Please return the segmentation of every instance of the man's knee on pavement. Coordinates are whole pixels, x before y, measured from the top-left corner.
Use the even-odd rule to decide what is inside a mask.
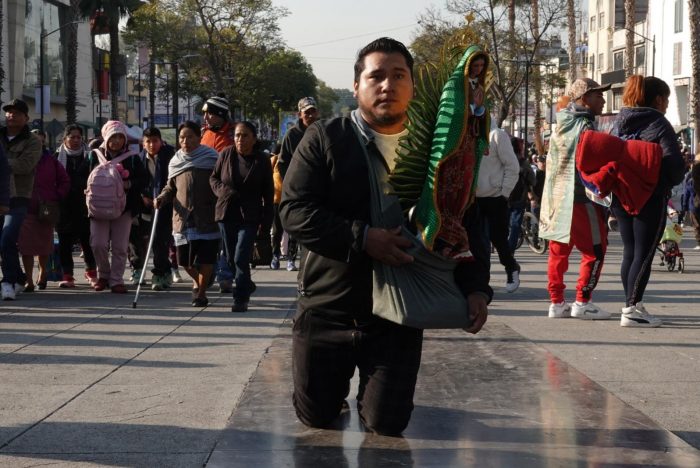
[[[293,403],[297,416],[301,422],[307,426],[315,428],[328,428],[337,419],[341,411],[343,402],[341,401],[336,404],[327,402],[320,403],[313,400],[306,396],[301,396],[295,391],[293,395]]]
[[[397,413],[397,412],[380,411],[376,410],[372,411],[367,411],[364,407],[360,411],[360,419],[367,430],[380,435],[391,436],[400,436],[407,426],[410,420],[412,410]]]

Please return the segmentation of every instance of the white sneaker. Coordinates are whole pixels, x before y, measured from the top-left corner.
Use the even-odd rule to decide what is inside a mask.
[[[548,314],[548,318],[567,318],[571,317],[571,307],[564,301],[560,303],[554,303],[550,304]]]
[[[294,260],[289,260],[286,267],[287,271],[293,272],[291,271],[297,271],[297,268],[295,264]]]
[[[693,249],[694,250],[700,250],[700,245],[696,245]]]
[[[182,282],[182,278],[180,274],[178,269],[173,269],[172,274],[172,282],[174,283],[178,283]]]
[[[515,292],[519,288],[520,282],[519,276],[520,270],[516,270],[511,272],[511,273],[507,275],[507,281],[505,287],[506,292],[511,293]]]
[[[3,282],[0,287],[2,299],[6,301],[9,300],[15,300],[16,296],[15,289],[13,285],[9,283]]]
[[[644,307],[643,302],[638,302],[637,304],[629,307],[622,308],[622,313],[620,325],[624,327],[641,327],[654,328],[662,325],[662,320],[648,313]]]
[[[582,303],[574,302],[572,306],[571,315],[572,317],[586,320],[608,320],[611,316],[610,312],[603,310],[591,302]]]
[[[15,295],[18,295],[25,291],[25,287],[24,285],[19,283],[15,283],[14,285],[14,289]]]

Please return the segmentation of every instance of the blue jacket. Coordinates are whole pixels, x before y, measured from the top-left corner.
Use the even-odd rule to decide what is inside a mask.
[[[2,145],[0,145],[0,206],[4,206],[9,207],[10,191],[10,176],[11,174],[9,164]]]

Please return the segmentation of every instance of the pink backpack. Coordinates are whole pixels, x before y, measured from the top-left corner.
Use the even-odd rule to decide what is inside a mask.
[[[132,151],[127,152],[111,160],[107,160],[99,149],[95,149],[94,152],[98,157],[99,163],[91,172],[88,178],[86,193],[86,203],[89,217],[99,220],[113,220],[119,218],[122,214],[126,206],[126,195],[121,175],[117,169],[116,165],[132,155],[137,154]]]

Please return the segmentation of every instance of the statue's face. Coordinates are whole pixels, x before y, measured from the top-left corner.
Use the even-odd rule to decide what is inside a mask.
[[[482,56],[471,61],[469,65],[469,78],[473,79],[476,78],[482,74],[486,66],[486,60]]]

